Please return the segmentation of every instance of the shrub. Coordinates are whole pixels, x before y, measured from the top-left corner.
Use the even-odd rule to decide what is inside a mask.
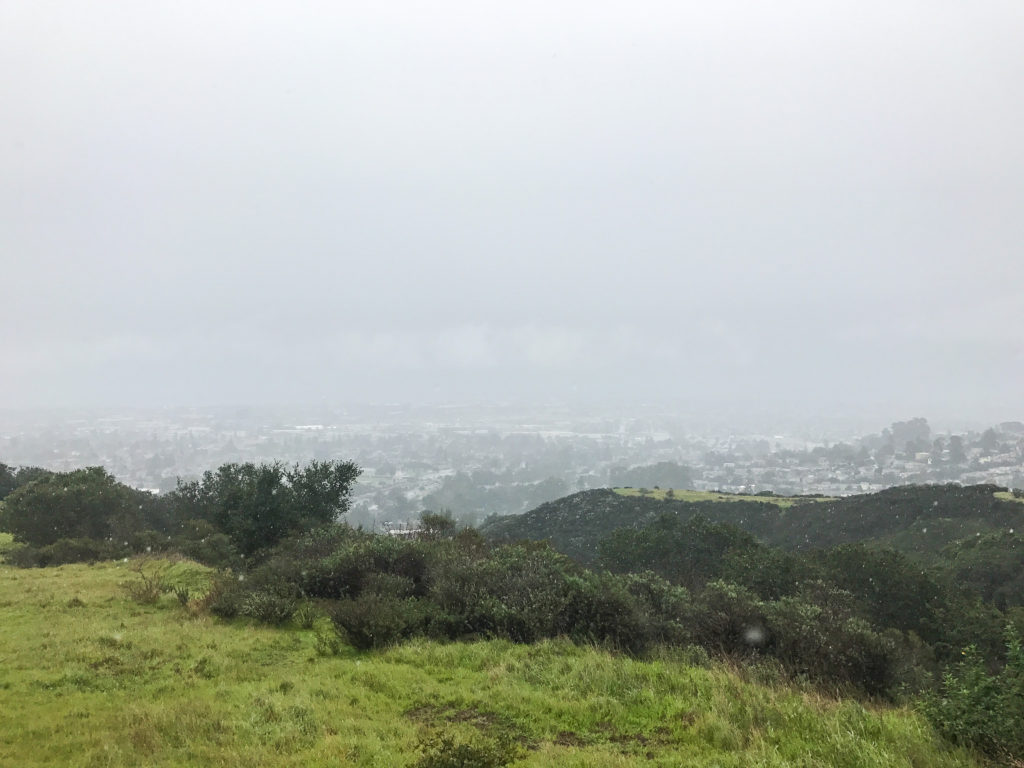
[[[1006,633],[1007,664],[997,676],[989,673],[982,657],[973,646],[964,650],[961,661],[946,671],[938,690],[925,698],[922,709],[939,732],[955,743],[975,748],[993,757],[1024,760],[1024,693],[1024,645],[1011,624]]]
[[[302,629],[311,629],[321,614],[314,604],[307,602],[302,602],[295,610],[292,617],[296,625]]]
[[[201,602],[202,607],[218,617],[226,619],[234,618],[242,612],[245,593],[241,583],[227,575],[215,580]]]
[[[581,575],[569,577],[566,582],[567,600],[561,612],[561,631],[578,641],[607,643],[619,649],[636,654],[646,650],[652,638],[646,616],[641,613],[636,602],[624,587],[621,580],[608,574],[598,575],[587,572]]]
[[[764,611],[762,605],[750,591],[734,584],[718,581],[709,583],[693,607],[692,625],[696,641],[707,648],[729,654],[748,655],[764,645],[766,640]]]
[[[415,585],[412,579],[400,575],[389,573],[372,573],[366,577],[363,587],[363,593],[373,594],[382,597],[389,597],[399,599],[411,598],[415,590]]]
[[[147,569],[150,564],[144,560],[140,560],[132,567],[138,578],[130,581],[126,581],[122,585],[131,599],[140,604],[155,604],[163,594],[167,593],[171,588],[166,579],[167,566],[158,564]]]
[[[426,615],[416,599],[401,600],[368,593],[357,598],[338,602],[330,610],[330,617],[337,630],[357,649],[364,650],[381,647],[417,633],[424,627]]]
[[[131,533],[127,538],[127,544],[129,549],[133,552],[139,553],[144,552],[165,552],[172,549],[172,539],[168,535],[152,530],[145,530]]]
[[[268,624],[280,625],[291,619],[296,609],[297,604],[294,598],[271,589],[258,589],[248,593],[242,602],[241,613]]]
[[[879,633],[866,621],[860,618],[837,615],[823,607],[794,598],[784,598],[777,602],[764,604],[768,634],[767,651],[777,658],[791,673],[805,675],[817,681],[841,685],[852,685],[871,695],[891,697],[899,680],[906,645],[902,634],[894,629]]]
[[[126,547],[116,545],[112,542],[92,539],[61,539],[41,549],[42,553],[47,565],[55,565],[78,562],[94,562],[113,559],[127,554]]]
[[[227,535],[220,533],[212,532],[198,538],[191,538],[187,536],[181,536],[173,538],[172,547],[188,557],[211,567],[224,568],[235,567],[242,561]]]
[[[45,565],[40,548],[34,547],[30,545],[15,545],[6,551],[3,557],[4,561],[9,564],[19,568],[29,568],[42,567]]]
[[[356,542],[345,542],[342,546],[328,556],[309,564],[300,573],[299,585],[303,593],[313,598],[333,599],[350,598],[358,596],[368,575],[373,572],[373,564],[371,556]]]
[[[653,642],[687,645],[694,640],[687,620],[691,613],[692,600],[689,593],[685,588],[672,585],[652,572],[646,572],[641,574],[628,574],[622,579],[628,593],[647,617],[648,629]]]

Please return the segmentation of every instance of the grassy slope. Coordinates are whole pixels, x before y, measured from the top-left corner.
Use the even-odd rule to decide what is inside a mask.
[[[673,494],[672,498],[678,501],[693,502],[705,501],[722,502],[729,502],[748,501],[769,503],[782,508],[792,507],[794,504],[821,501],[831,501],[835,498],[822,496],[814,497],[793,497],[731,494],[711,491],[701,491],[681,489],[671,489]],[[657,500],[664,500],[669,489],[651,489],[645,494],[641,494],[639,489],[631,488],[614,488],[615,493],[625,496],[639,496],[644,495]]]
[[[999,491],[994,493],[995,497],[1002,500],[1013,501],[1024,504],[1024,497],[1020,497],[1016,496],[1010,491]]]
[[[522,647],[503,642],[443,645],[420,640],[380,653],[319,657],[314,650],[314,632],[223,622],[191,614],[168,595],[156,607],[129,603],[118,583],[133,576],[129,562],[22,571],[0,564],[0,766],[402,766],[414,763],[418,740],[446,727],[467,736],[509,734],[526,746],[521,766],[787,766],[852,768],[974,766],[968,756],[940,747],[920,717],[904,710],[872,709],[749,682],[724,667],[705,669],[670,660],[642,662],[557,642]],[[199,567],[179,563],[172,575],[180,584],[203,578]]]

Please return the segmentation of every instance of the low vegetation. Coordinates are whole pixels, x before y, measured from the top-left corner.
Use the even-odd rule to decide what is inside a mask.
[[[193,588],[199,597],[184,607],[171,590],[152,603],[136,604],[122,586],[138,578],[139,563],[132,561],[23,570],[0,565],[0,603],[5,609],[0,631],[0,711],[17,715],[0,718],[0,764],[23,766],[414,766],[550,766],[625,768],[629,766],[837,766],[845,768],[979,767],[968,752],[939,742],[922,716],[909,709],[838,700],[783,685],[772,668],[735,667],[683,649],[642,660],[559,639],[521,645],[497,639],[452,644],[422,638],[365,653],[343,644],[325,655],[319,651],[324,619],[309,629],[212,618],[201,609],[211,572],[191,562],[142,561],[148,573],[159,569],[168,586]]]
[[[0,539],[6,573],[14,583],[37,573],[84,575],[68,562],[93,562],[96,574],[121,573],[119,600],[131,606],[130,617],[172,615],[181,626],[256,627],[311,653],[306,663],[326,665],[347,658],[356,666],[397,656],[399,644],[420,648],[425,657],[487,646],[513,659],[529,653],[508,644],[548,649],[563,667],[583,653],[597,654],[587,664],[648,665],[726,664],[748,681],[842,697],[863,707],[914,703],[948,741],[998,759],[1021,759],[1024,748],[1016,734],[1024,688],[1021,629],[1024,625],[1024,575],[1020,552],[1024,508],[992,486],[908,487],[842,500],[763,497],[676,499],[674,493],[585,492],[546,505],[518,520],[494,520],[481,532],[458,528],[448,516],[425,513],[416,539],[371,534],[337,523],[358,470],[348,462],[314,462],[308,466],[226,465],[162,498],[124,487],[100,468],[65,473],[7,472],[0,521],[14,536]],[[394,754],[415,755],[415,766],[528,764],[551,746],[578,749],[606,743],[640,745],[646,760],[681,751],[682,734],[629,726],[562,728],[552,736],[520,714],[466,715],[447,707],[426,720],[468,722],[467,728],[417,727],[417,741],[397,740]],[[102,674],[104,668],[157,671],[161,664],[112,654],[71,670],[56,686],[108,693],[122,684]],[[189,667],[188,680],[213,680],[227,663],[208,653]],[[61,611],[95,611],[95,600],[76,591],[53,603]],[[747,735],[724,750],[774,764]],[[316,711],[303,703],[303,729],[319,733]],[[229,728],[202,737],[223,747]],[[122,632],[99,644],[119,649]],[[272,708],[268,724],[282,721],[282,709]],[[40,650],[49,650],[50,629],[41,635]],[[297,685],[289,678],[281,683],[284,694]],[[13,620],[11,637],[26,629]],[[616,707],[628,692],[615,690]]]

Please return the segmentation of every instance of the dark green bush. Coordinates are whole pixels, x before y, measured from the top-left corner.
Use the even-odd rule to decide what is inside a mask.
[[[633,654],[639,654],[648,649],[653,637],[647,616],[642,613],[635,599],[629,594],[621,578],[585,572],[577,576],[571,576],[566,579],[567,598],[560,614],[558,633],[567,635],[577,641],[604,643]]]
[[[128,548],[134,553],[152,553],[165,552],[174,548],[172,539],[167,534],[152,530],[145,530],[131,533],[125,542]]]
[[[898,681],[907,646],[903,636],[896,629],[880,633],[862,618],[838,615],[821,606],[795,598],[784,598],[780,601],[764,604],[767,638],[765,652],[777,658],[791,674],[804,675],[816,681],[842,686],[851,685],[871,695],[882,696],[892,694]]]
[[[717,581],[710,583],[694,602],[689,618],[696,642],[711,650],[732,655],[749,655],[757,652],[767,641],[764,611],[762,604],[749,590],[734,584]]]
[[[229,575],[224,575],[214,581],[202,601],[202,606],[215,615],[227,619],[234,618],[242,612],[246,593],[241,582]]]
[[[690,618],[692,614],[692,600],[688,591],[682,587],[675,586],[650,571],[639,574],[628,574],[622,578],[625,588],[632,598],[647,617],[648,627],[653,642],[677,645],[687,645],[694,641]]]
[[[44,565],[56,565],[79,562],[95,562],[114,559],[128,554],[128,547],[108,541],[89,539],[62,539],[39,549]]]
[[[229,539],[225,534],[213,532],[199,538],[177,537],[173,539],[171,548],[190,558],[207,565],[218,568],[235,568],[242,562],[236,550]]]
[[[30,545],[22,544],[13,546],[6,551],[3,556],[3,561],[18,568],[32,568],[46,566],[40,548],[34,547]]]
[[[316,561],[307,563],[305,568],[300,570],[299,584],[303,593],[313,598],[332,599],[352,598],[359,595],[367,578],[374,571],[372,557],[356,541],[347,541],[331,554]]]
[[[385,646],[418,633],[426,624],[426,612],[417,600],[384,597],[371,593],[367,593],[357,598],[339,601],[330,608],[329,615],[337,631],[352,645],[361,651]]]

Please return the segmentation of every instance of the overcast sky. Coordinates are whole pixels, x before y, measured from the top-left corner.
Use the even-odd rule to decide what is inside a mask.
[[[900,416],[1010,419],[1024,416],[1024,10],[1021,1],[928,2],[480,2],[41,2],[0,1],[0,407],[464,400],[667,400],[706,405],[864,410]]]

